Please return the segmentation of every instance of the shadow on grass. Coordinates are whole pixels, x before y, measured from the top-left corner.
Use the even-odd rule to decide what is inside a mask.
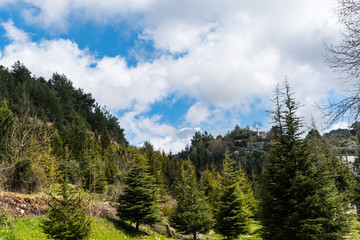
[[[145,232],[140,230],[141,231],[136,230],[136,228],[130,224],[124,221],[110,217],[107,217],[107,220],[113,224],[116,229],[121,231],[123,232],[131,237],[138,237],[146,235],[148,235],[149,234]]]

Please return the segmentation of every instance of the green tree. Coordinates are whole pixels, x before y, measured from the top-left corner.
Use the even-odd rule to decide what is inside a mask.
[[[204,194],[199,188],[197,183],[195,169],[189,161],[185,161],[180,167],[180,171],[179,176],[175,184],[174,194],[177,201],[177,205],[174,214],[170,218],[170,225],[179,231],[185,234],[192,234],[194,239],[196,240],[197,232],[204,233],[208,231],[212,227],[213,223],[212,215],[210,207],[206,201]]]
[[[6,99],[2,99],[0,102],[0,153],[3,153],[8,142],[10,136],[14,127],[14,118],[13,114],[10,109],[9,110],[8,104]]]
[[[250,229],[251,218],[253,215],[252,209],[254,208],[255,202],[252,191],[251,186],[245,176],[245,172],[241,169],[236,169],[234,165],[234,161],[230,159],[226,151],[223,163],[223,169],[221,183],[221,195],[217,211],[215,228],[217,232],[229,239],[234,239],[239,235],[249,233]]]
[[[276,89],[275,94],[275,108],[271,113],[278,130],[275,135],[275,138],[271,145],[267,163],[262,176],[261,197],[260,206],[261,218],[263,226],[263,235],[265,239],[341,239],[348,229],[346,209],[347,203],[344,199],[344,195],[337,189],[332,173],[323,161],[319,158],[317,154],[311,154],[311,149],[305,141],[300,138],[301,119],[295,115],[298,107],[293,97],[288,82],[285,82],[284,90]]]
[[[206,197],[214,213],[219,200],[220,180],[220,176],[219,172],[215,171],[210,171],[212,170],[206,169],[201,180],[201,189],[203,190]]]
[[[60,197],[58,197],[51,195],[51,199],[48,203],[49,207],[49,210],[46,217],[42,222],[41,226],[45,234],[46,234],[55,239],[66,240],[74,240],[85,239],[89,236],[91,227],[91,221],[86,214],[85,209],[82,204],[82,197],[79,195],[75,195],[73,191],[69,187],[68,183],[67,178],[63,181],[61,189]]]
[[[13,168],[14,164],[11,157],[9,159],[9,143],[11,139],[11,136],[15,127],[16,120],[13,114],[9,108],[6,100],[2,99],[0,102],[0,182],[2,190],[9,176],[9,171],[11,172]]]
[[[134,164],[125,181],[126,185],[123,194],[118,198],[119,205],[117,213],[121,220],[127,220],[136,224],[136,229],[139,230],[140,224],[153,224],[160,221],[160,209],[158,203],[158,195],[155,187],[152,182],[152,180],[147,171],[146,166],[145,160],[142,156],[138,156],[135,160]]]

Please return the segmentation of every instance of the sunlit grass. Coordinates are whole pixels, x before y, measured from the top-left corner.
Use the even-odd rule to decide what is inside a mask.
[[[170,240],[176,238],[170,238],[152,231],[149,227],[142,225],[141,227],[141,231],[136,231],[130,224],[113,219],[107,219],[95,217],[92,220],[92,226],[89,240],[112,240],[131,239],[135,240],[137,239],[160,240]],[[37,217],[30,218],[16,217],[17,218],[12,218],[9,225],[0,227],[0,239],[9,240],[46,240],[47,238],[40,226],[41,222],[41,218]],[[258,222],[254,222],[252,226],[252,233],[249,235],[242,235],[237,239],[261,239],[256,232],[261,227]],[[224,239],[223,237],[213,232],[209,233],[211,234],[202,235],[204,239],[212,240],[213,239]]]
[[[89,240],[115,240],[130,239],[167,240],[176,239],[174,238],[170,238],[152,231],[148,226],[141,225],[141,231],[136,231],[129,223],[125,223],[114,219],[109,219],[94,217],[92,220],[92,226]],[[40,227],[41,222],[41,218],[37,217],[31,218],[16,217],[11,219],[10,223],[6,226],[0,226],[0,239],[9,240],[44,240],[48,239]],[[251,233],[248,235],[243,235],[239,236],[238,240],[261,240],[260,232],[261,226],[259,222],[254,221],[251,227]],[[352,232],[345,237],[348,240],[353,240],[360,239],[360,223],[354,219],[351,223],[352,228]],[[204,239],[211,240],[215,240],[226,239],[212,231],[206,235],[202,235]]]
[[[154,232],[148,228],[144,227],[141,228],[142,231],[137,231],[132,227],[126,223],[115,220],[94,217],[92,220],[92,226],[90,235],[88,240],[104,240],[137,239],[168,240],[172,239]],[[11,219],[11,223],[7,226],[0,226],[0,239],[11,240],[46,240],[47,238],[43,232],[40,226],[41,222],[41,218],[37,217],[31,218],[27,218],[17,217]]]

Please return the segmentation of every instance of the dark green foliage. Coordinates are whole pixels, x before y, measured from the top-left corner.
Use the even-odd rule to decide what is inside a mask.
[[[219,195],[220,185],[220,174],[217,172],[207,169],[204,173],[202,178],[201,179],[201,188],[204,192],[205,196],[206,196],[211,208],[214,213],[219,201],[220,193]]]
[[[5,148],[11,134],[14,128],[14,118],[13,114],[9,108],[8,107],[7,101],[5,99],[1,99],[0,104],[0,154],[4,154]],[[0,155],[0,159],[1,161],[1,157]]]
[[[82,197],[79,195],[76,196],[69,187],[68,182],[63,180],[60,196],[59,197],[51,196],[51,200],[48,202],[49,210],[45,218],[42,222],[41,226],[45,234],[49,235],[52,239],[69,240],[76,240],[85,239],[89,236],[91,227],[91,222],[89,218],[86,214],[85,209],[82,204]]]
[[[53,74],[52,78],[48,81],[41,77],[37,78],[31,76],[31,72],[20,62],[16,62],[10,71],[0,65],[0,188],[8,190],[30,193],[40,191],[48,187],[50,183],[54,183],[54,173],[68,172],[69,182],[82,186],[87,190],[98,192],[105,192],[108,183],[119,184],[120,175],[124,172],[120,164],[129,165],[128,160],[124,158],[122,149],[127,146],[127,142],[116,118],[107,110],[99,106],[89,93],[84,93],[82,89],[76,89],[66,76],[58,74]],[[48,174],[52,175],[51,180],[47,181]],[[45,142],[44,136],[49,136]],[[66,163],[62,159],[69,159]]]
[[[91,94],[82,92],[84,90],[74,88],[71,81],[65,76],[55,73],[48,82],[43,77],[36,78],[32,77],[30,72],[21,62],[16,62],[10,71],[0,65],[0,97],[6,98],[9,102],[9,108],[17,115],[21,115],[27,113],[35,115],[44,120],[48,120],[54,122],[57,128],[60,128],[80,120],[88,124],[87,128],[93,131],[97,130],[100,133],[108,131],[110,138],[120,144],[127,144],[124,134],[124,130],[119,125],[116,117],[112,116],[109,111],[97,105]]]
[[[235,160],[236,164],[241,166],[250,180],[255,180],[261,173],[263,163],[265,159],[265,153],[268,148],[269,142],[271,139],[271,134],[263,132],[255,132],[249,129],[249,127],[245,128],[240,128],[237,124],[234,129],[235,130],[230,131],[224,136],[217,136],[215,140],[211,134],[196,132],[191,141],[191,145],[186,147],[185,149],[180,152],[175,156],[177,160],[190,159],[194,166],[195,166],[198,180],[206,169],[219,170],[222,168],[223,156],[227,148],[229,151],[229,156]]]
[[[105,191],[107,182],[115,183],[118,178],[119,168],[118,161],[121,156],[118,150],[127,145],[123,130],[119,125],[116,117],[112,116],[108,110],[99,106],[89,93],[84,93],[82,89],[76,89],[66,76],[55,73],[48,82],[43,77],[36,78],[31,76],[31,72],[20,62],[16,62],[10,71],[0,65],[0,99],[7,98],[7,104],[1,102],[0,139],[0,159],[6,159],[5,165],[0,167],[0,183],[5,189],[26,192],[38,191],[46,185],[45,180],[38,181],[45,176],[46,172],[41,168],[40,162],[47,162],[46,157],[58,159],[57,169],[52,170],[56,172],[64,172],[66,167],[69,177],[69,181],[84,186],[88,190],[95,188],[97,192]],[[49,126],[50,131],[56,133],[51,137],[51,150],[46,154],[38,154],[45,151],[41,145],[43,141],[41,137],[42,132],[37,129],[40,125]],[[62,163],[60,159],[69,159],[67,164]],[[98,133],[94,138],[92,131]],[[9,149],[13,149],[10,153]]]
[[[234,239],[241,234],[247,234],[250,230],[251,217],[253,216],[253,210],[255,203],[251,187],[242,169],[236,169],[233,160],[230,159],[226,151],[224,162],[223,160],[223,169],[221,182],[220,199],[216,213],[216,221],[215,228],[217,232],[229,239]]]
[[[277,89],[275,99],[276,108],[271,112],[278,129],[271,146],[267,164],[263,173],[262,180],[261,199],[260,204],[261,218],[263,226],[263,235],[265,239],[341,239],[348,229],[347,216],[347,204],[345,197],[336,186],[336,181],[334,178],[334,171],[326,165],[330,162],[325,160],[321,155],[321,151],[312,153],[312,150],[306,141],[300,139],[301,129],[300,118],[296,116],[297,105],[292,97],[288,83],[286,81],[284,92]]]
[[[309,154],[310,158],[316,159],[324,170],[331,173],[332,177],[335,181],[335,186],[337,187],[338,191],[345,195],[351,201],[352,189],[354,187],[355,181],[354,176],[350,173],[349,165],[336,154],[337,152],[332,149],[331,148],[326,138],[322,138],[317,129],[312,129],[308,134],[305,139],[305,144],[309,147],[310,151]]]
[[[158,203],[158,198],[156,189],[152,182],[152,180],[147,171],[146,167],[146,163],[144,159],[139,155],[136,159],[134,164],[125,181],[126,186],[122,195],[121,194],[118,201],[119,205],[117,213],[120,219],[127,220],[136,224],[137,231],[139,228],[139,224],[153,224],[160,221],[160,209]]]
[[[209,231],[213,224],[212,215],[211,210],[205,199],[204,193],[199,189],[196,178],[195,174],[195,170],[189,161],[184,161],[180,168],[179,176],[175,184],[174,194],[177,201],[177,205],[174,214],[170,218],[170,225],[182,233],[188,234],[192,234],[195,240],[197,232],[204,233]]]

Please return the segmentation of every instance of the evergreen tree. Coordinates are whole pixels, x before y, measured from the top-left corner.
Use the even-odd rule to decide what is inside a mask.
[[[8,107],[6,99],[2,99],[0,102],[0,189],[4,189],[9,176],[9,168],[12,173],[14,163],[9,156],[9,143],[11,139],[11,136],[15,127],[16,118],[14,116],[12,112]]]
[[[239,235],[249,233],[251,220],[249,218],[253,216],[252,209],[255,203],[251,187],[241,168],[237,170],[234,166],[234,162],[229,157],[226,151],[223,163],[223,168],[221,184],[221,195],[217,211],[215,228],[217,232],[229,239],[234,239]]]
[[[320,159],[317,154],[311,154],[311,149],[304,140],[300,139],[301,131],[300,132],[301,124],[300,118],[295,115],[298,107],[293,97],[287,81],[283,92],[277,87],[275,98],[276,108],[271,112],[278,129],[271,146],[267,164],[262,175],[261,204],[261,218],[263,226],[263,235],[265,239],[341,239],[348,229],[347,225],[346,204],[343,194],[337,188],[332,173]]]
[[[213,212],[215,212],[215,210],[218,204],[219,199],[220,181],[220,173],[217,171],[212,171],[208,169],[205,171],[201,180],[201,189],[203,190],[206,197],[211,207]]]
[[[145,161],[142,157],[138,156],[134,164],[125,181],[126,185],[123,194],[118,198],[119,205],[117,215],[123,220],[127,220],[136,224],[136,229],[139,230],[139,224],[153,224],[160,221],[160,209],[158,203],[158,198],[156,189],[152,182],[152,180],[148,173],[146,168]]]
[[[86,239],[90,233],[91,225],[91,220],[87,217],[85,209],[82,204],[82,197],[79,195],[76,196],[73,191],[69,187],[68,182],[66,177],[62,184],[60,197],[56,197],[51,194],[51,199],[48,203],[49,207],[49,210],[46,217],[43,221],[41,226],[45,234],[46,234],[55,239],[64,240],[75,240]]]
[[[204,193],[198,188],[196,177],[195,169],[189,161],[185,161],[181,166],[179,176],[175,184],[174,194],[177,201],[177,205],[174,214],[170,218],[170,225],[179,231],[185,234],[192,234],[195,240],[197,232],[204,233],[208,231],[211,227],[213,223],[211,210],[205,199]]]
[[[315,126],[309,132],[306,137],[305,140],[306,145],[310,148],[310,158],[314,158],[318,159],[319,163],[326,171],[330,172],[335,181],[335,185],[340,193],[341,192],[349,201],[352,201],[353,195],[353,190],[355,183],[354,177],[351,173],[348,164],[344,162],[335,150],[331,149],[331,148],[326,138],[321,137],[320,133],[318,131]]]
[[[14,127],[14,118],[13,114],[9,108],[8,107],[7,101],[6,99],[2,99],[1,101],[0,99],[0,154],[1,152],[2,154],[5,149],[9,139],[11,133]]]

